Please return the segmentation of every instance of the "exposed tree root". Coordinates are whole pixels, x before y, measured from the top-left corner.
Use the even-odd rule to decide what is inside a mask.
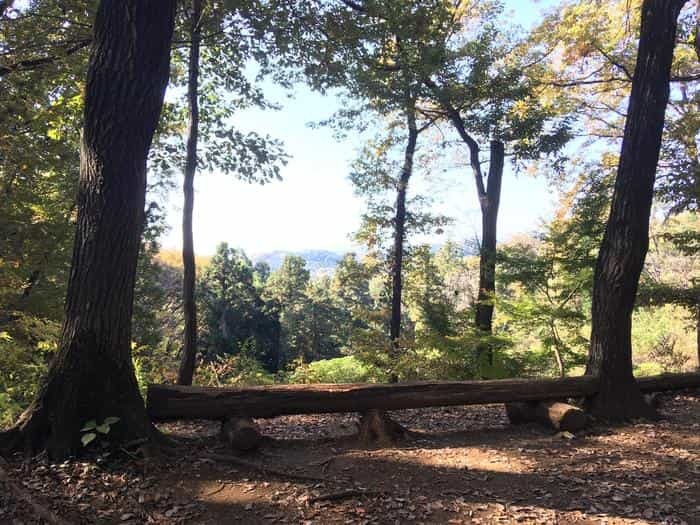
[[[327,478],[294,473],[293,472],[280,470],[239,458],[235,456],[211,453],[202,457],[209,459],[217,463],[226,463],[235,465],[258,472],[265,475],[272,475],[279,478],[316,482],[325,482],[332,481]]]
[[[51,433],[51,427],[45,422],[41,411],[31,409],[22,415],[15,426],[7,431],[0,433],[0,454],[9,455],[15,453],[21,453],[27,458],[31,458],[45,451],[51,459],[60,460],[81,455],[84,449],[79,440],[81,436],[75,435],[75,442],[68,444],[62,442],[57,445]],[[110,433],[108,437],[112,446],[117,450],[128,451],[129,455],[141,453],[145,457],[151,457],[163,454],[169,455],[176,444],[155,427],[155,426],[151,425],[146,431],[147,437],[134,437],[133,434],[114,432]]]
[[[53,525],[70,525],[68,521],[64,520],[49,509],[35,500],[26,490],[12,480],[4,467],[6,466],[5,462],[0,457],[0,482],[4,483],[12,494],[18,499],[22,501],[31,508],[34,514],[46,522]]]
[[[337,501],[350,498],[368,496],[379,496],[383,494],[381,492],[358,489],[350,489],[341,491],[325,494],[314,497],[308,499],[308,503],[313,503],[323,501]]]

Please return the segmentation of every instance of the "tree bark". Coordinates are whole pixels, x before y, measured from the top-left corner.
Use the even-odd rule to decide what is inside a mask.
[[[694,46],[697,58],[700,60],[700,0],[696,0],[696,22],[694,34]]]
[[[695,307],[695,346],[698,356],[698,370],[700,370],[700,304]]]
[[[120,418],[107,437],[115,442],[152,437],[155,432],[140,396],[131,358],[131,320],[135,274],[144,214],[147,155],[158,120],[169,75],[169,58],[176,0],[102,0],[96,15],[94,41],[87,76],[81,154],[77,228],[65,307],[65,317],[58,351],[35,400],[23,415],[10,435],[14,437],[12,446],[33,453],[45,448],[52,459],[63,459],[80,451],[80,430],[86,421],[114,416]]]
[[[481,188],[482,192],[479,199],[482,217],[482,240],[480,250],[479,273],[479,288],[475,312],[475,323],[479,331],[485,336],[491,336],[494,307],[497,235],[497,223],[500,201],[501,188],[504,165],[504,146],[502,142],[495,140],[490,143],[490,162],[486,189]],[[489,365],[493,365],[494,361],[493,350],[490,344],[485,341],[477,346],[477,356],[481,364],[484,355]]]
[[[550,321],[550,327],[553,338],[553,342],[552,347],[560,378],[561,377],[565,377],[566,373],[561,351],[561,347],[563,346],[561,339],[559,336],[554,319],[552,318]]]
[[[183,309],[185,324],[183,345],[177,383],[181,385],[192,385],[196,361],[197,343],[197,314],[195,296],[196,273],[193,238],[194,179],[197,166],[197,149],[199,125],[198,91],[200,52],[200,23],[202,12],[202,0],[192,0],[191,26],[190,35],[191,42],[189,58],[188,85],[189,124],[188,131],[186,159],[183,188],[184,196],[183,219],[183,246],[182,250],[183,266]]]
[[[649,222],[655,178],[664,123],[665,108],[668,102],[670,73],[676,34],[677,18],[685,0],[645,0],[642,6],[642,17],[639,47],[611,210],[596,266],[593,295],[591,340],[587,373],[599,376],[600,385],[598,394],[587,403],[594,414],[604,419],[619,420],[653,415],[653,411],[644,401],[632,373],[631,318],[640,275],[648,247]]]
[[[390,331],[391,344],[394,358],[398,355],[400,342],[402,307],[402,274],[405,232],[406,210],[406,200],[408,184],[413,170],[413,159],[415,152],[418,134],[415,112],[415,100],[411,99],[407,103],[406,112],[408,135],[405,151],[404,162],[399,180],[397,191],[396,210],[394,225],[394,243],[392,253],[392,264],[391,271],[392,285]],[[398,378],[392,373],[392,381],[395,382]]]
[[[499,141],[491,141],[490,164],[485,195],[480,200],[482,216],[482,239],[480,253],[480,265],[479,288],[476,310],[476,325],[483,332],[491,334],[494,307],[496,255],[497,235],[497,222],[499,209],[502,179],[504,166],[504,144]]]

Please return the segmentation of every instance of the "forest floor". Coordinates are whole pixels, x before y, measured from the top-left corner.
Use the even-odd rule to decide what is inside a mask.
[[[53,466],[39,459],[27,464],[17,460],[5,465],[15,489],[19,487],[44,509],[49,509],[68,523],[114,523],[275,524],[552,523],[594,523],[627,524],[637,523],[700,524],[700,392],[662,396],[660,423],[639,422],[619,427],[596,427],[575,436],[558,434],[535,425],[509,426],[501,405],[401,411],[392,416],[414,433],[396,448],[360,449],[352,435],[356,428],[354,415],[290,416],[259,422],[265,434],[273,438],[258,451],[239,458],[270,470],[266,472],[221,460],[218,455],[229,454],[217,436],[218,425],[209,422],[161,424],[162,431],[181,440],[175,456],[144,460],[122,454],[88,462],[67,462]],[[0,481],[0,523],[21,524],[41,522],[26,503],[14,498],[8,484]]]

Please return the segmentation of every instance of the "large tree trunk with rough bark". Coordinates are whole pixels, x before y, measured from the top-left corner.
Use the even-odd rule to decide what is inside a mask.
[[[391,277],[392,281],[390,332],[391,343],[394,354],[398,354],[399,348],[399,340],[401,332],[402,300],[402,278],[404,243],[405,239],[406,201],[408,184],[413,170],[413,159],[415,152],[418,134],[415,112],[415,100],[410,100],[407,104],[406,112],[408,135],[405,151],[404,162],[398,183],[394,227],[394,243],[392,253]],[[392,374],[392,380],[396,380],[396,376]]]
[[[124,441],[152,437],[155,431],[146,412],[138,387],[131,359],[131,321],[135,272],[144,216],[147,155],[158,120],[169,75],[169,58],[176,0],[102,0],[96,15],[94,42],[87,76],[81,156],[77,228],[62,331],[59,348],[37,397],[10,434],[12,448],[23,448],[28,454],[45,449],[51,458],[60,459],[76,454],[80,449],[80,429],[87,420],[120,417],[108,436],[113,441]]]
[[[183,268],[183,311],[185,323],[183,345],[177,383],[181,385],[192,385],[196,360],[197,344],[197,315],[195,297],[195,289],[196,273],[193,234],[194,180],[197,166],[197,153],[199,118],[198,93],[200,50],[200,22],[202,11],[202,0],[192,0],[191,24],[190,35],[191,42],[189,55],[188,88],[189,123],[183,188],[184,196],[183,219],[183,246],[182,250]]]
[[[649,222],[666,106],[668,102],[670,73],[676,34],[677,18],[685,0],[645,0],[643,4],[639,47],[611,210],[596,266],[593,296],[591,341],[587,373],[599,376],[600,385],[597,395],[589,401],[589,407],[595,415],[612,421],[653,415],[653,411],[644,401],[632,373],[631,318],[640,275],[648,247]]]

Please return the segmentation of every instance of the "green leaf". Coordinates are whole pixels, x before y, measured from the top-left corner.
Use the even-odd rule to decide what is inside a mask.
[[[102,434],[108,434],[110,430],[110,426],[107,424],[103,424],[96,427],[96,431]]]
[[[91,420],[86,423],[85,424],[81,430],[83,432],[93,430],[97,427],[97,423],[96,420]]]
[[[120,418],[118,417],[108,417],[104,420],[103,424],[107,425],[111,425],[110,426],[120,421]]]
[[[84,434],[81,438],[81,442],[85,448],[85,446],[86,446],[94,440],[97,436],[98,435],[92,432],[91,432]]]

